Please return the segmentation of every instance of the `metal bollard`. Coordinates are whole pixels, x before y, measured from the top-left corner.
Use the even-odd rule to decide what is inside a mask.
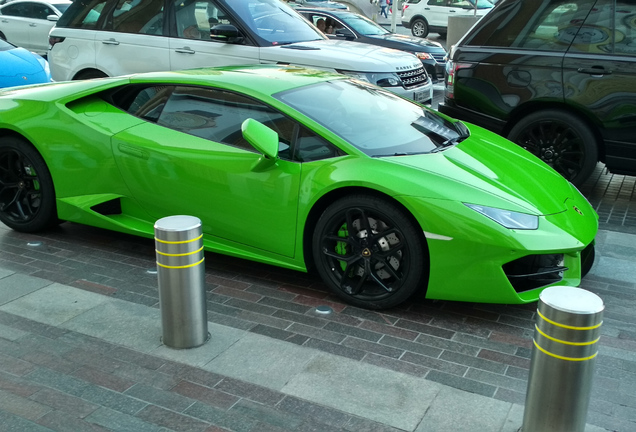
[[[198,218],[190,216],[170,216],[158,220],[154,225],[160,306],[162,321],[162,341],[166,346],[178,349],[193,348],[202,345],[209,339],[205,290],[205,278],[201,222]]]
[[[541,293],[538,305],[529,378],[522,426],[520,432],[584,432],[591,391],[595,361],[598,351],[598,344],[604,306],[602,299],[589,291],[572,287],[549,287]]]

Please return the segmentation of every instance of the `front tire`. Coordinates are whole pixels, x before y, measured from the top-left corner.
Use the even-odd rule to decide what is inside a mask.
[[[312,250],[317,270],[324,281],[336,295],[353,305],[370,309],[384,309],[396,306],[411,297],[422,285],[424,275],[428,273],[428,254],[420,231],[406,214],[394,204],[386,200],[366,195],[354,195],[339,199],[326,209],[317,223],[312,240]]]
[[[567,112],[559,110],[544,110],[530,114],[517,123],[510,131],[508,138],[541,159],[574,184],[578,186],[582,185],[593,171],[598,161],[598,149],[595,137],[591,129],[579,118]]]
[[[27,232],[36,232],[57,224],[54,186],[48,169],[41,156],[30,144],[19,138],[11,137],[0,138],[0,221],[16,231]]]
[[[429,33],[429,27],[427,22],[423,19],[418,18],[411,23],[411,31],[413,36],[418,37],[425,38]]]

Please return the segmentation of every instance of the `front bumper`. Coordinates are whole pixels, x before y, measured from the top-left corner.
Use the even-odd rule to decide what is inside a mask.
[[[385,87],[386,89],[391,91],[405,98],[413,100],[419,103],[426,104],[431,104],[433,95],[433,88],[432,81],[429,79],[427,82],[420,86],[412,88],[406,89],[402,87]]]
[[[538,230],[509,230],[494,222],[476,217],[464,204],[443,200],[407,198],[406,204],[419,219],[427,241],[430,259],[429,279],[425,298],[488,303],[522,304],[537,301],[542,290],[550,286],[579,286],[583,270],[583,257],[593,248],[594,238],[598,229],[597,215],[581,195],[580,200],[570,202],[570,208],[558,214],[541,216]],[[583,210],[584,216],[575,211],[574,206]]]

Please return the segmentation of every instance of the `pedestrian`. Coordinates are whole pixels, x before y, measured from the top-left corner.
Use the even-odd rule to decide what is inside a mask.
[[[385,18],[388,18],[387,12],[388,0],[379,0],[380,4],[380,8],[381,8],[380,13],[381,17],[383,14]]]

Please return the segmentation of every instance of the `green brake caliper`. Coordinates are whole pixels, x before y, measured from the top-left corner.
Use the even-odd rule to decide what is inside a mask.
[[[340,255],[347,255],[347,243],[338,241],[336,244],[335,251]],[[347,224],[345,222],[338,231],[338,237],[348,238],[348,233]],[[340,261],[340,265],[343,272],[346,268],[346,261]]]

